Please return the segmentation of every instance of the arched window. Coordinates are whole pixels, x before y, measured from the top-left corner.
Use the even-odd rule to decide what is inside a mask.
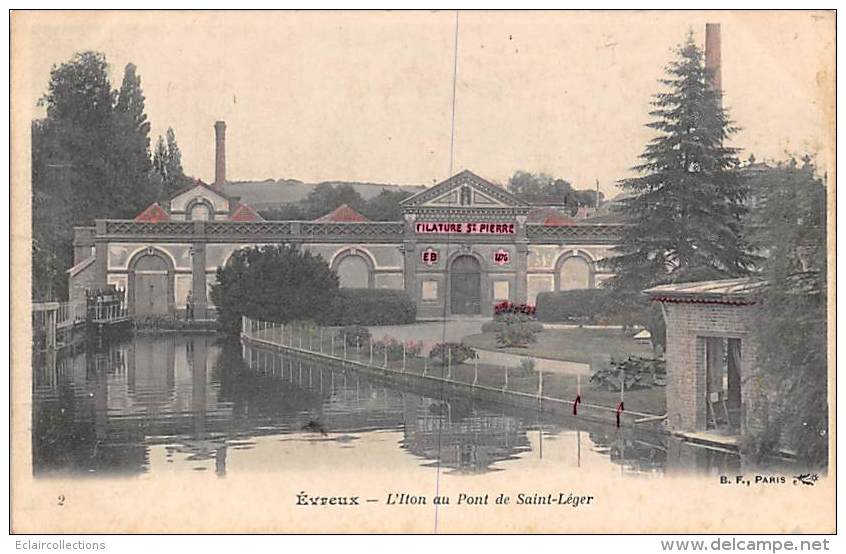
[[[563,260],[559,267],[558,274],[558,290],[565,290],[593,288],[592,268],[589,262],[585,259],[579,256],[570,256]]]
[[[207,205],[203,203],[195,203],[191,208],[189,215],[189,220],[194,221],[206,221],[210,220],[210,216],[209,209]]]
[[[344,256],[338,263],[335,270],[339,277],[339,283],[340,287],[351,288],[369,288],[371,280],[370,269],[369,265],[364,257],[352,254]]]

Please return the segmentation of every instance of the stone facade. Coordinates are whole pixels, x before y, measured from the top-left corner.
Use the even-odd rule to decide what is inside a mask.
[[[491,315],[496,301],[533,302],[539,291],[597,287],[609,275],[602,270],[602,260],[610,254],[620,226],[603,224],[546,225],[526,222],[532,207],[501,188],[466,170],[404,201],[404,221],[392,222],[348,221],[238,221],[231,218],[238,200],[226,197],[218,189],[200,184],[179,192],[166,207],[168,220],[97,220],[95,228],[77,228],[75,252],[94,257],[89,272],[96,286],[111,284],[126,290],[130,311],[135,311],[134,302],[149,303],[150,296],[167,295],[167,311],[176,316],[185,310],[187,293],[191,290],[197,319],[213,316],[208,293],[218,270],[239,248],[271,244],[293,244],[322,256],[340,276],[342,286],[405,289],[418,304],[418,317],[433,318],[455,314]],[[135,286],[140,274],[145,290]]]

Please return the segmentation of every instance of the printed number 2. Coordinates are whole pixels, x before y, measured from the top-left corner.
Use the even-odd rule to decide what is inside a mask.
[[[60,506],[64,506],[65,502],[66,499],[64,495],[59,495],[57,499],[58,499],[58,505]]]

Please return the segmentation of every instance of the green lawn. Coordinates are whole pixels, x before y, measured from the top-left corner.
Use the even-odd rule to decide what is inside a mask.
[[[488,350],[498,350],[523,356],[531,356],[591,364],[591,366],[608,362],[611,358],[623,359],[631,355],[651,357],[653,352],[650,346],[641,344],[626,336],[619,330],[589,329],[576,328],[578,329],[546,329],[537,334],[537,342],[526,348],[498,348],[494,333],[485,333],[467,336],[462,339],[464,343],[477,348]]]

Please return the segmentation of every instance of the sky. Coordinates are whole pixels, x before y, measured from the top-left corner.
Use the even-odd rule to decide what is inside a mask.
[[[651,96],[662,89],[657,81],[689,30],[703,47],[705,22],[721,23],[724,103],[741,130],[731,143],[743,149],[741,158],[778,159],[810,153],[823,165],[833,161],[834,66],[834,16],[823,12],[459,12],[456,61],[456,12],[16,12],[12,18],[13,82],[20,93],[16,109],[31,111],[32,117],[44,116],[36,101],[46,92],[51,66],[69,60],[77,50],[103,51],[110,65],[112,86],[119,87],[124,65],[132,61],[139,68],[151,127],[151,144],[171,126],[175,131],[186,173],[211,183],[214,171],[214,121],[227,121],[227,176],[229,180],[299,179],[303,181],[348,180],[404,184],[433,184],[465,168],[501,184],[517,170],[544,172],[570,181],[580,188],[593,188],[597,179],[605,194],[616,194],[615,182],[628,176],[652,133],[646,126]],[[450,155],[454,72],[456,68],[453,164]]]

